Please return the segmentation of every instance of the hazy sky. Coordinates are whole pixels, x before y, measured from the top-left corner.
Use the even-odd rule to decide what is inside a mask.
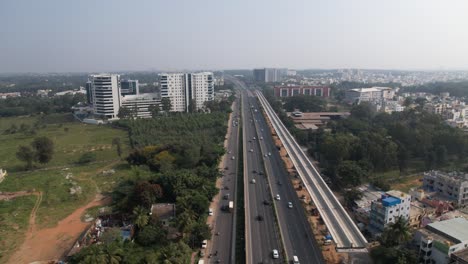
[[[156,70],[197,69],[223,69],[265,67],[316,68],[438,69],[468,69],[468,0],[301,0],[149,0],[145,1],[133,0],[0,0],[0,72],[50,72],[85,71]]]

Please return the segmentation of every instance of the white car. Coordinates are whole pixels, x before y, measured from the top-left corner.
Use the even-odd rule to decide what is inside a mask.
[[[280,200],[280,195],[278,193],[275,197],[276,200]]]
[[[293,208],[293,206],[292,202],[288,202],[288,208]]]
[[[205,249],[207,246],[207,240],[203,240],[201,247],[203,249]]]
[[[268,156],[271,156],[271,152],[268,152]]]
[[[253,178],[251,181],[252,184],[255,184],[256,182],[255,178],[254,180]]]
[[[208,215],[211,216],[213,215],[213,211],[212,208],[209,208]]]
[[[273,249],[272,254],[272,255],[274,259],[278,259],[279,258],[279,254],[277,249]]]
[[[232,156],[231,159],[234,160],[235,160],[235,156]]]

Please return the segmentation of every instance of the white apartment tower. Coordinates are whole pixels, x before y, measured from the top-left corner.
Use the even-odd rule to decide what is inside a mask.
[[[188,112],[191,101],[195,103],[195,108],[198,110],[203,108],[205,102],[214,100],[214,86],[213,73],[209,72],[203,72],[199,73],[190,73],[186,74],[180,73],[164,73],[159,75],[161,98],[170,98],[171,102],[171,112]]]
[[[96,115],[105,117],[109,119],[113,119],[117,118],[119,111],[121,103],[120,79],[120,75],[112,74],[100,74],[96,75],[89,75],[90,89],[92,93],[91,97],[94,113]]]

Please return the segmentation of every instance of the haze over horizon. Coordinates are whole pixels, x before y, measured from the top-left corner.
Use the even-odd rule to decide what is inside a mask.
[[[468,1],[459,0],[447,2],[434,0],[397,1],[346,0],[318,1],[275,1],[260,0],[218,1],[214,0],[192,1],[134,1],[112,0],[94,1],[90,0],[74,1],[47,0],[41,1],[20,0],[0,2],[0,33],[2,37],[0,44],[0,73],[13,72],[71,72],[206,69],[243,69],[259,67],[286,67],[296,69],[314,68],[319,69],[353,68],[382,69],[468,70],[468,19],[466,15]]]

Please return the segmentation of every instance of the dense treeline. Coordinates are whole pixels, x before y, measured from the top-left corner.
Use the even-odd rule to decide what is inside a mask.
[[[86,100],[85,95],[81,94],[74,95],[66,95],[54,97],[40,97],[36,96],[18,97],[12,98],[0,99],[0,117],[18,116],[25,115],[31,115],[43,113],[43,114],[60,113],[67,113],[71,111],[71,107],[75,105],[80,102],[85,102]]]
[[[127,128],[134,149],[127,158],[128,163],[134,166],[134,176],[119,184],[112,194],[115,210],[131,218],[135,226],[135,243],[123,242],[115,238],[106,243],[85,248],[71,259],[71,263],[94,261],[105,263],[112,256],[116,263],[189,263],[191,252],[200,246],[202,241],[210,237],[210,228],[206,225],[209,203],[218,191],[215,185],[216,180],[220,175],[218,168],[218,161],[224,152],[223,143],[227,127],[227,110],[208,114],[192,113],[172,114],[151,119],[125,120],[119,121],[117,125]],[[148,214],[153,203],[176,203],[176,217],[168,229],[163,227],[159,221]],[[152,173],[142,173],[142,168],[149,168]],[[179,235],[174,238],[174,228]],[[171,231],[173,236],[168,236]]]
[[[16,75],[0,76],[0,93],[9,92],[35,93],[38,89],[50,89],[54,92],[77,89],[85,84],[87,80],[88,75],[83,73],[84,74],[57,74],[39,75],[41,74],[34,75],[20,74]]]
[[[423,85],[406,87],[401,90],[404,92],[422,92],[431,93],[437,95],[443,92],[449,92],[451,96],[464,97],[468,96],[468,81],[462,81],[458,82],[440,82],[428,83]]]

